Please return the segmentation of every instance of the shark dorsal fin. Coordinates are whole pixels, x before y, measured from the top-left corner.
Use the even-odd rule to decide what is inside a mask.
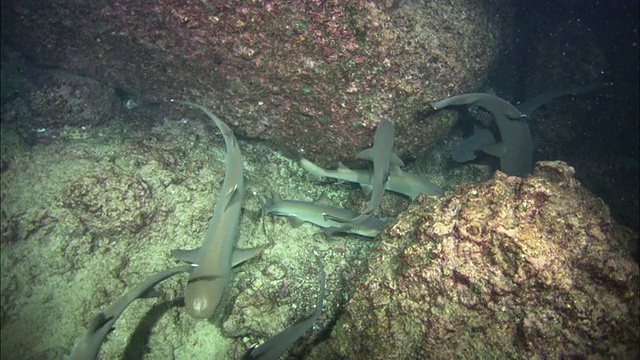
[[[332,205],[331,201],[330,200],[326,195],[327,194],[323,194],[314,201],[314,203],[319,204],[328,205]]]
[[[229,200],[226,205],[225,211],[230,207],[240,200],[241,202],[242,198],[240,189],[237,185],[228,193],[229,196]]]
[[[403,162],[396,154],[392,153],[390,159],[390,164],[393,165],[400,166],[404,166],[404,164]]]
[[[403,174],[403,172],[399,165],[394,164],[390,164],[389,172],[390,174],[399,176]]]
[[[338,165],[338,170],[351,170],[341,162],[339,162]]]
[[[357,159],[373,161],[373,148],[368,148],[356,154],[355,157]]]

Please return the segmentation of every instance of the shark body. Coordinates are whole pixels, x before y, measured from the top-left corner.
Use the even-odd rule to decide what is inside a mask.
[[[377,127],[375,133],[372,147],[357,153],[356,158],[361,159],[368,160],[373,162],[373,171],[371,181],[372,190],[370,199],[360,216],[348,221],[356,223],[365,220],[367,215],[373,212],[380,205],[385,189],[385,185],[389,179],[390,165],[400,166],[404,166],[402,160],[393,153],[394,138],[395,130],[393,123],[387,120],[382,120]]]
[[[125,294],[104,310],[94,317],[85,334],[79,340],[74,347],[67,359],[70,360],[84,360],[95,359],[106,336],[111,330],[115,322],[132,302],[137,299],[148,295],[155,285],[173,275],[183,272],[190,272],[194,267],[190,265],[185,265],[168,269],[155,274],[145,281],[135,287]]]
[[[499,110],[494,106],[478,103],[478,105],[487,108],[493,115],[501,135],[505,132],[509,138],[515,137],[517,144],[512,143],[512,139],[503,139],[502,144],[497,144],[493,135],[488,129],[474,129],[474,134],[461,142],[454,151],[452,158],[457,162],[465,162],[475,159],[475,151],[480,150],[501,158],[501,170],[510,175],[524,176],[533,169],[526,166],[526,162],[533,162],[533,146],[527,124],[508,124],[501,116],[505,116],[504,111]],[[603,86],[603,84],[592,84],[545,92],[514,106],[519,112],[530,117],[538,108],[557,98],[569,95],[577,95],[588,92]],[[515,154],[506,155],[509,149],[515,150]],[[531,150],[526,149],[531,143]]]
[[[311,223],[323,228],[329,233],[351,233],[367,237],[376,237],[385,222],[375,217],[369,217],[360,222],[353,224],[340,222],[333,219],[349,219],[354,218],[359,215],[354,211],[330,205],[327,199],[323,197],[313,202],[293,200],[282,200],[275,194],[270,203],[264,206],[262,210],[264,214],[270,214],[288,217],[292,226],[297,227],[306,222]]]
[[[189,277],[185,297],[185,306],[188,313],[192,316],[199,319],[205,319],[211,316],[219,303],[223,292],[230,280],[230,275],[232,266],[258,254],[263,248],[238,250],[233,248],[237,232],[244,192],[242,157],[237,140],[232,131],[228,126],[207,109],[202,106],[188,102],[176,101],[201,110],[216,124],[224,137],[227,150],[225,176],[214,210],[214,214],[210,219],[203,244],[200,248],[188,251],[180,250],[173,253],[176,259],[194,263],[196,267]]]
[[[500,158],[500,169],[508,175],[517,176],[524,176],[531,173],[533,169],[533,144],[529,128],[526,119],[526,115],[505,100],[493,95],[481,93],[470,93],[451,97],[431,104],[433,108],[437,110],[452,105],[464,105],[475,104],[486,109],[491,112],[501,135],[501,142],[493,144],[484,145],[479,149],[486,153]]]
[[[397,166],[391,166],[388,179],[384,185],[386,190],[402,194],[414,200],[419,194],[430,195],[442,195],[443,191],[440,187],[427,179],[423,177],[404,172]],[[320,167],[306,159],[302,158],[299,162],[303,168],[315,176],[320,177],[327,177],[360,184],[365,192],[371,191],[373,173],[369,170],[352,170],[341,164],[336,170],[327,170]]]
[[[479,106],[502,114],[511,119],[519,119],[527,116],[524,114],[514,106],[505,100],[494,95],[483,93],[468,93],[454,96],[436,102],[432,102],[431,105],[436,111],[449,106],[462,105],[469,105],[474,104]]]

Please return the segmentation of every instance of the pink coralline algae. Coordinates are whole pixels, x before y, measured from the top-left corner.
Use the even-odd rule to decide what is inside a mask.
[[[21,44],[20,52],[53,65],[96,78],[145,100],[156,101],[180,98],[204,104],[230,123],[240,135],[268,140],[290,153],[303,154],[312,160],[336,160],[349,158],[368,145],[375,125],[382,119],[395,120],[398,130],[397,150],[402,154],[427,150],[453,124],[452,114],[437,114],[426,121],[419,120],[417,114],[431,100],[478,87],[485,80],[487,67],[500,51],[502,32],[510,22],[509,7],[499,1],[486,4],[471,0],[417,4],[411,2],[327,1],[169,1],[116,1],[54,2],[39,0],[17,3],[9,26],[14,44]]]
[[[639,353],[638,337],[640,333],[639,315],[638,264],[627,254],[637,249],[638,234],[613,222],[605,204],[582,187],[574,177],[573,169],[563,162],[539,162],[533,175],[525,178],[509,177],[499,172],[483,183],[461,185],[442,199],[422,197],[389,227],[376,254],[355,284],[357,288],[326,345],[342,358],[395,359],[435,358],[551,358],[601,356],[615,358],[636,358]]]

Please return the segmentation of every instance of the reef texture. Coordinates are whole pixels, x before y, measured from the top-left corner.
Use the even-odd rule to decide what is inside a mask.
[[[181,1],[53,2],[41,0],[15,3],[4,11],[3,31],[16,49],[31,59],[97,79],[141,101],[153,102],[182,98],[206,105],[232,125],[240,135],[268,140],[290,153],[301,153],[315,161],[347,159],[371,142],[373,128],[381,118],[393,119],[398,125],[397,149],[403,154],[423,152],[453,124],[454,116],[450,113],[440,113],[423,122],[418,115],[428,101],[477,88],[485,79],[487,69],[501,49],[502,30],[508,27],[512,15],[505,1],[484,2],[472,0],[416,3],[411,2],[327,1]]]
[[[483,183],[461,185],[442,199],[422,197],[388,228],[377,253],[370,261],[368,269],[356,283],[356,290],[323,350],[330,348],[343,358],[394,359],[437,358],[556,358],[594,355],[617,358],[633,358],[639,355],[639,323],[638,264],[628,256],[629,243],[638,241],[638,234],[613,222],[604,203],[582,187],[574,177],[574,169],[562,162],[541,162],[536,165],[534,174],[525,178],[509,177],[499,172]]]

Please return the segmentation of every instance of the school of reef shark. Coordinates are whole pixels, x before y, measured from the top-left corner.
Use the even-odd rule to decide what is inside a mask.
[[[188,264],[158,272],[123,295],[93,318],[87,330],[77,341],[67,358],[71,360],[95,359],[106,336],[113,328],[116,321],[134,300],[159,295],[153,288],[165,279],[180,273],[189,273],[185,294],[185,307],[188,314],[197,319],[207,319],[214,313],[230,280],[231,268],[260,254],[266,247],[239,249],[234,247],[245,189],[242,156],[238,142],[231,128],[205,107],[190,102],[171,100],[172,102],[195,108],[203,112],[215,123],[225,140],[226,152],[226,165],[224,179],[201,247],[188,250],[179,249],[172,252],[174,259]],[[326,177],[359,184],[370,199],[364,209],[359,212],[331,205],[324,197],[312,202],[280,199],[276,194],[262,209],[261,213],[287,217],[294,227],[307,222],[323,228],[326,233],[346,233],[375,238],[386,222],[372,215],[378,207],[386,190],[414,199],[419,195],[443,195],[443,190],[426,178],[405,172],[401,168],[403,162],[393,151],[395,128],[393,122],[383,119],[376,128],[372,147],[357,154],[355,158],[371,161],[373,170],[352,170],[341,164],[336,170],[326,170],[303,158],[299,162],[306,171],[318,177]],[[514,106],[502,98],[486,93],[468,93],[429,103],[434,111],[452,106],[475,105],[489,112],[499,133],[499,142],[489,127],[477,128],[472,136],[462,141],[453,152],[452,157],[455,162],[467,162],[476,158],[476,150],[499,158],[501,171],[509,175],[522,177],[533,172],[533,143],[526,119],[539,107],[556,98],[590,91],[599,85],[588,85],[543,94]],[[242,359],[278,359],[311,328],[321,314],[325,293],[325,275],[320,256],[316,252],[319,292],[314,310],[259,345],[248,348]]]

